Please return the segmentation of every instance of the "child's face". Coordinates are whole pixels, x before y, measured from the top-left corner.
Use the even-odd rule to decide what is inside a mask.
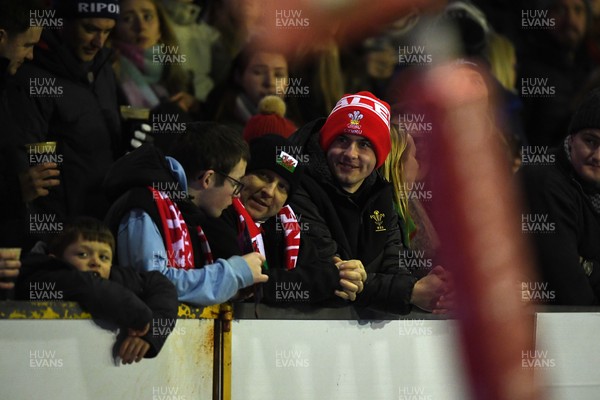
[[[106,243],[95,241],[88,241],[80,238],[68,246],[65,250],[62,258],[74,266],[80,271],[89,271],[98,273],[102,278],[107,279],[109,278],[112,262],[112,251],[110,246]]]

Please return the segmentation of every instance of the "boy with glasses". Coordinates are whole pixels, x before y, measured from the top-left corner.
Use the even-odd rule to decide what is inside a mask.
[[[145,145],[118,160],[109,172],[105,184],[108,196],[116,200],[105,219],[117,237],[117,255],[119,264],[132,266],[139,271],[158,270],[170,279],[177,289],[180,301],[203,306],[225,302],[235,295],[239,289],[269,279],[260,270],[265,257],[256,252],[224,259],[215,259],[200,223],[206,216],[219,217],[243,187],[239,180],[244,175],[249,154],[248,147],[239,135],[229,128],[215,123],[199,122],[187,124],[186,132],[176,138],[169,157],[165,157],[153,146]]]

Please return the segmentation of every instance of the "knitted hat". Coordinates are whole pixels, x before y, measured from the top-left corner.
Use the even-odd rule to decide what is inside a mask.
[[[290,199],[293,193],[298,187],[304,168],[294,156],[290,154],[292,148],[290,142],[285,138],[281,136],[273,134],[267,134],[250,142],[250,150],[251,158],[246,169],[246,173],[248,174],[258,170],[269,170],[276,173],[288,182],[290,189],[288,193],[288,199]]]
[[[55,0],[55,9],[57,9],[62,16],[68,19],[91,18],[105,18],[117,20],[120,12],[119,0]]]
[[[288,119],[284,117],[286,110],[285,102],[279,97],[274,95],[264,96],[258,104],[259,114],[253,116],[246,124],[243,133],[244,140],[250,142],[255,139],[266,134],[276,134],[287,138],[296,131],[297,127]]]
[[[588,94],[584,100],[579,106],[575,112],[568,128],[568,134],[570,135],[575,134],[584,129],[600,129],[600,88],[597,88],[588,93]]]
[[[377,98],[370,92],[365,91],[354,94],[347,94],[339,100],[321,129],[320,146],[326,152],[335,138],[342,134],[348,134],[364,136],[372,144],[377,160],[376,168],[380,167],[384,162],[391,149],[390,126],[390,108],[389,104]]]

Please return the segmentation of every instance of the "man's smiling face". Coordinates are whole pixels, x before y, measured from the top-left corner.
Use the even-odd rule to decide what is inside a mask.
[[[333,141],[327,152],[327,160],[330,170],[342,188],[346,191],[350,193],[356,192],[363,182],[373,171],[377,162],[376,156],[370,141],[361,135],[343,134],[336,137]]]

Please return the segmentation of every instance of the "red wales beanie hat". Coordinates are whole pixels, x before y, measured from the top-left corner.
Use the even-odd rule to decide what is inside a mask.
[[[362,136],[369,140],[373,147],[376,157],[376,168],[382,166],[391,149],[390,126],[390,108],[389,104],[379,99],[366,90],[355,94],[346,94],[339,100],[321,129],[320,146],[326,152],[335,138],[340,135],[347,134]]]

